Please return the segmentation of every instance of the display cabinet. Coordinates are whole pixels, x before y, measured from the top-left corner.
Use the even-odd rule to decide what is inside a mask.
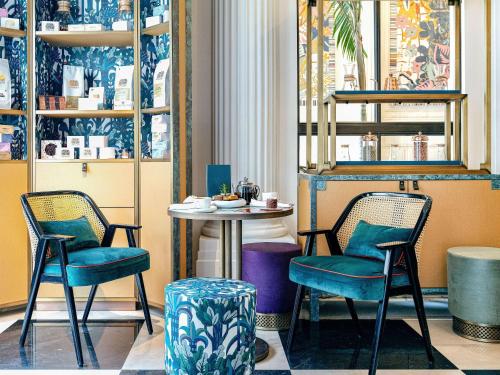
[[[0,111],[0,125],[12,126],[9,149],[9,160],[0,160],[1,196],[6,202],[0,216],[0,234],[8,242],[0,251],[0,280],[0,309],[23,304],[26,299],[31,272],[31,257],[19,198],[24,192],[71,189],[83,191],[90,195],[111,222],[139,224],[143,227],[137,234],[138,244],[151,252],[151,270],[144,275],[150,303],[159,306],[163,305],[163,287],[171,280],[188,274],[188,261],[181,259],[181,247],[187,257],[188,227],[179,223],[172,223],[167,214],[168,205],[174,200],[181,200],[190,190],[190,134],[189,51],[190,3],[183,0],[171,4],[168,0],[110,1],[55,0],[0,0],[0,8],[7,8],[9,17],[20,18],[20,30],[0,28],[0,57],[9,60],[12,104]],[[109,283],[98,289],[97,305],[113,309],[135,309],[137,295],[131,279]],[[41,288],[37,308],[60,309],[64,304],[62,288],[48,285]],[[77,290],[78,304],[86,299],[88,289]],[[134,67],[132,75],[124,78],[121,72],[128,66]],[[127,239],[120,233],[113,245],[124,245]],[[125,87],[133,97],[130,103],[123,96]],[[69,76],[63,73],[72,70]]]

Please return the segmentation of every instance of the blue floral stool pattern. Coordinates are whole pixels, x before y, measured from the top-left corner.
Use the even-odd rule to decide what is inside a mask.
[[[253,373],[255,365],[256,315],[255,309],[256,297],[256,291],[254,286],[243,281],[214,278],[194,278],[173,282],[165,287],[165,363],[167,374],[184,375],[249,375]]]

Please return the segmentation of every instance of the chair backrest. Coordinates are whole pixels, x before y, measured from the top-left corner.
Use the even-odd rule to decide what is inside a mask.
[[[393,227],[414,228],[409,240],[415,248],[418,263],[420,259],[421,241],[425,226],[432,204],[432,199],[428,196],[415,194],[395,193],[365,193],[357,196],[351,201],[342,214],[335,226],[334,230],[337,234],[337,239],[342,251],[344,251],[359,221],[363,220],[371,224],[391,226]]]
[[[102,213],[91,198],[84,193],[76,191],[52,191],[46,192],[27,193],[21,196],[23,211],[28,228],[32,253],[32,263],[33,267],[35,263],[36,252],[39,239],[43,232],[39,223],[41,221],[59,221],[77,219],[82,217],[86,217],[100,242],[102,242],[105,232],[109,224]]]

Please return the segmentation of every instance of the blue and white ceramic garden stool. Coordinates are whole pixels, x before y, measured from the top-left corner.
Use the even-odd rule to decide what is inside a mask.
[[[243,281],[214,278],[194,278],[173,282],[165,287],[165,364],[167,374],[182,375],[200,374],[213,375],[253,375],[255,364],[256,316],[255,308],[256,300],[256,291],[254,286]]]

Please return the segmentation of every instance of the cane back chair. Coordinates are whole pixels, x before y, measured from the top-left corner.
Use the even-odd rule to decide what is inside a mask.
[[[133,230],[139,230],[141,226],[116,224],[109,224],[103,214],[89,196],[81,192],[73,191],[54,191],[23,194],[20,198],[27,224],[31,244],[33,272],[31,288],[20,339],[20,345],[24,347],[39,287],[41,282],[63,283],[66,301],[78,365],[83,367],[83,360],[73,290],[76,286],[92,286],[82,319],[82,325],[86,324],[95,295],[99,284],[132,275],[135,277],[148,331],[152,335],[152,326],[142,274],[150,267],[149,253],[143,249],[137,248]],[[84,219],[90,226],[89,230],[94,232],[98,246],[70,251],[66,249],[80,234],[73,235],[67,225],[71,221]],[[115,233],[118,228],[126,231],[128,247],[123,248],[111,247]],[[42,228],[45,223],[56,223],[63,233],[48,233]]]
[[[349,203],[332,229],[320,229],[305,231],[299,231],[297,235],[306,237],[305,255],[292,259],[290,266],[290,279],[298,284],[296,298],[287,343],[287,352],[291,351],[296,327],[306,287],[345,297],[350,314],[357,327],[360,335],[358,318],[354,306],[353,300],[377,300],[379,303],[373,340],[370,374],[375,374],[378,362],[378,353],[390,296],[409,294],[413,296],[420,327],[429,361],[433,362],[432,346],[428,329],[418,275],[418,264],[420,257],[422,235],[432,204],[432,198],[422,195],[398,193],[377,193],[360,194]],[[380,254],[380,258],[376,259],[344,254],[357,225],[362,221],[374,225],[407,229],[406,233],[411,233],[407,241],[395,241],[376,244],[376,249]],[[325,235],[331,256],[312,256],[313,246],[317,235]]]

